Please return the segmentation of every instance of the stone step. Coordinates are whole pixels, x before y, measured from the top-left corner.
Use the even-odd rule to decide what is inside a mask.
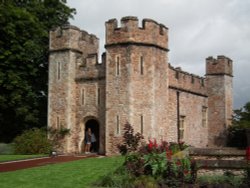
[[[199,169],[243,169],[247,168],[248,164],[249,166],[250,164],[247,160],[211,160],[195,159],[196,162]]]
[[[244,157],[246,156],[246,152],[245,150],[241,150],[233,148],[198,148],[190,147],[189,150],[189,155],[192,156],[221,156],[221,157],[225,156],[229,156]]]

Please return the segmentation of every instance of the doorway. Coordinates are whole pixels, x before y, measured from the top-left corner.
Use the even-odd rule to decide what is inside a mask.
[[[96,139],[96,142],[92,143],[91,146],[90,151],[93,152],[98,153],[99,151],[99,139],[100,133],[99,128],[99,124],[95,119],[92,119],[88,120],[85,124],[85,133],[89,127],[90,128],[92,133],[93,133]]]

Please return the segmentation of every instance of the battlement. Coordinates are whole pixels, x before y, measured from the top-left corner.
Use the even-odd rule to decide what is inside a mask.
[[[207,58],[206,59],[206,75],[226,75],[233,76],[233,69],[232,60],[229,58],[225,56],[219,55],[221,56],[217,56],[217,59],[211,56]]]
[[[181,90],[190,91],[188,92],[195,93],[201,95],[206,95],[206,88],[205,90],[206,85],[205,78],[194,74],[189,73],[184,71],[179,67],[174,68],[173,66],[169,64],[169,86],[173,88],[177,88]]]
[[[138,23],[138,19],[139,18],[130,16],[128,17],[123,17],[121,20],[121,27],[118,27],[118,23],[116,19],[111,19],[106,22],[106,47],[113,45],[124,44],[133,44],[149,46],[154,46],[162,49],[168,51],[168,28],[162,24],[160,24],[153,20],[149,19],[143,19],[142,23],[142,27],[139,27]]]
[[[82,58],[81,61],[78,62],[78,67],[75,80],[78,82],[79,81],[94,81],[106,79],[105,78],[106,67],[105,62],[99,63],[98,62],[98,55],[96,54],[87,54],[89,55],[85,58]]]
[[[80,53],[84,53],[88,54],[97,53],[99,45],[99,39],[94,35],[87,32],[83,30],[81,30],[77,27],[70,25],[63,25],[65,26],[55,28],[50,31],[50,51],[67,50],[72,50],[77,51]]]

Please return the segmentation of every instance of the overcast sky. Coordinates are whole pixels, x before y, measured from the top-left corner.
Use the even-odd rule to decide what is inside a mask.
[[[100,55],[104,50],[105,22],[112,18],[120,19],[125,16],[137,16],[140,21],[144,18],[149,18],[163,24],[169,28],[169,60],[172,66],[177,67],[182,67],[182,70],[202,76],[205,74],[205,58],[209,56],[217,57],[217,55],[224,55],[232,59],[234,63],[234,109],[242,107],[246,102],[250,101],[250,32],[250,0],[68,0],[68,5],[77,10],[77,14],[74,16],[74,20],[70,20],[70,23],[97,36],[100,40]]]

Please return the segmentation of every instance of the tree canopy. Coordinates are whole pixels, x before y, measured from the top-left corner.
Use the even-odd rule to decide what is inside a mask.
[[[0,87],[0,142],[9,142],[24,130],[34,127],[41,127],[46,126],[47,118],[47,93],[48,71],[49,37],[49,30],[55,27],[68,23],[69,18],[72,18],[76,11],[66,5],[66,0],[10,0],[6,1],[2,0],[0,3]]]
[[[233,123],[231,127],[229,127],[228,132],[228,145],[230,146],[237,147],[241,147],[243,148],[247,146],[247,140],[246,129],[250,129],[250,102],[248,102],[243,106],[245,107],[235,110],[234,109]]]
[[[235,110],[234,109],[234,114],[233,125],[235,126],[239,126],[243,128],[250,128],[250,102],[247,103],[243,106],[245,107]]]

